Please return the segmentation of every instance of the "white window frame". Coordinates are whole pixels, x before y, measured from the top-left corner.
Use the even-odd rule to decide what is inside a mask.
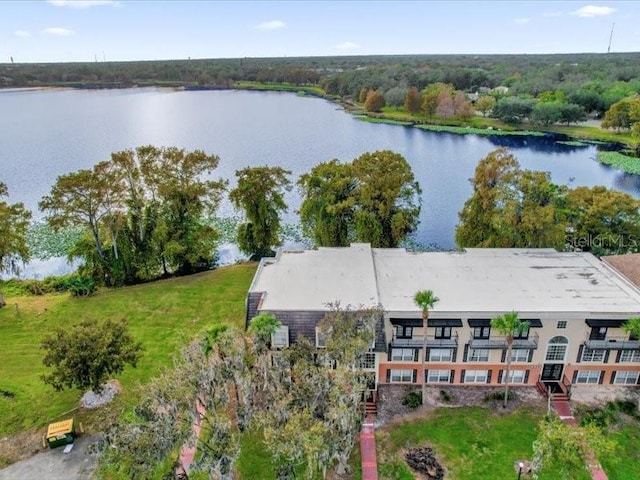
[[[320,327],[316,326],[315,329],[315,344],[317,348],[326,348],[326,342],[330,334],[330,332],[325,332],[321,331]]]
[[[490,355],[490,350],[481,348],[473,348],[469,350],[468,355],[467,362],[488,362]]]
[[[636,371],[616,371],[614,378],[612,383],[618,385],[636,385],[638,382],[638,377],[640,372]]]
[[[518,349],[512,349],[511,352],[511,361],[514,362],[528,362],[529,358],[530,350],[528,349],[516,348]]]
[[[413,362],[415,354],[415,349],[411,348],[392,347],[391,354],[391,361]]]
[[[632,350],[626,349],[621,351],[619,361],[619,363],[633,363],[640,362],[640,350]]]
[[[429,350],[429,361],[434,362],[453,362],[453,348],[433,348]]]
[[[556,328],[559,329],[566,329],[567,327],[567,321],[565,320],[558,320],[557,323]]]
[[[361,368],[365,370],[375,370],[376,366],[376,353],[374,352],[365,352],[363,357],[361,361]]]
[[[509,381],[510,384],[524,384],[526,374],[526,370],[510,370],[509,373],[510,380]],[[501,383],[505,384],[506,378],[506,370],[503,374],[502,382]]]
[[[272,348],[284,348],[289,347],[289,327],[286,325],[280,325],[274,332],[271,336],[271,344]]]
[[[569,345],[569,342],[567,338],[563,336],[556,336],[551,338],[547,346],[545,357],[545,361],[556,362],[560,362],[564,363],[565,361]],[[553,341],[557,339],[557,341]],[[560,352],[562,355],[560,356]]]
[[[604,361],[606,354],[606,349],[592,349],[584,347],[582,352],[581,359],[582,363],[583,362],[604,363]]]
[[[431,384],[438,383],[450,383],[451,379],[451,370],[428,370],[427,375],[427,380],[426,378],[427,383]]]
[[[481,383],[486,384],[488,380],[488,370],[466,370],[464,377],[464,383]]]
[[[600,379],[601,371],[599,370],[581,370],[577,372],[575,383],[578,384],[598,384]]]
[[[390,383],[413,383],[413,369],[390,369]]]

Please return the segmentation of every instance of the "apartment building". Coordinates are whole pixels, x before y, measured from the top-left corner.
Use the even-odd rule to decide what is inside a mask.
[[[304,335],[321,348],[324,343],[316,328],[333,301],[352,308],[381,307],[383,312],[377,322],[376,337],[365,363],[375,374],[376,384],[421,384],[423,374],[428,384],[477,385],[499,385],[505,381],[507,339],[491,327],[491,318],[513,310],[529,323],[529,329],[514,339],[511,360],[510,380],[513,385],[542,385],[564,389],[573,384],[596,385],[640,385],[640,340],[625,333],[621,327],[626,320],[640,315],[640,290],[614,268],[586,252],[561,253],[551,249],[469,249],[457,252],[408,252],[404,249],[375,249],[366,244],[353,244],[349,247],[279,252],[277,257],[262,259],[247,297],[247,322],[259,312],[273,312],[283,325],[272,340],[272,348],[285,348]],[[421,312],[412,299],[417,291],[431,289],[440,300],[430,312],[426,331],[423,327]]]

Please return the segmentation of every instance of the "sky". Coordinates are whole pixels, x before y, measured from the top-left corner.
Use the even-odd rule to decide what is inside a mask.
[[[640,1],[610,1],[593,3],[576,1],[374,1],[231,1],[55,0],[14,1],[0,0],[0,63],[20,62],[114,61],[213,58],[402,54],[514,54],[607,52],[613,27],[611,52],[640,52]]]

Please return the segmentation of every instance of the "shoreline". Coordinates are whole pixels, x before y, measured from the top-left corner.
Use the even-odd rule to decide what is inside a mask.
[[[530,124],[516,125],[480,126],[454,119],[450,121],[440,119],[436,120],[416,119],[409,114],[393,115],[383,112],[366,112],[361,105],[350,99],[326,94],[316,85],[275,84],[252,82],[238,82],[232,85],[189,85],[177,82],[138,84],[125,84],[115,82],[110,84],[104,83],[70,83],[63,85],[48,85],[32,87],[0,88],[0,93],[11,92],[73,89],[78,90],[106,90],[162,88],[185,91],[208,91],[227,90],[250,91],[275,91],[321,98],[341,106],[346,112],[362,120],[393,125],[410,126],[429,130],[460,134],[501,135],[563,135],[568,140],[576,140],[609,144],[620,149],[640,152],[640,142],[629,138],[613,139],[609,136],[617,134],[602,130],[597,126],[586,123],[566,126],[562,125],[553,125],[545,129],[536,128]],[[583,131],[575,132],[576,128],[599,129],[595,132]],[[487,116],[481,118],[488,120]]]

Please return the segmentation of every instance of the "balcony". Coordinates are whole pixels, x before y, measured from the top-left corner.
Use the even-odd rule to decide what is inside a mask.
[[[492,336],[489,338],[478,339],[474,338],[470,339],[469,344],[469,348],[480,349],[507,349],[507,340],[506,336]],[[524,339],[517,338],[513,340],[512,348],[517,349],[537,349],[538,347],[539,335],[534,332],[529,334],[528,338]]]
[[[592,339],[587,336],[584,343],[587,348],[592,349],[640,349],[640,340],[630,340],[629,337],[607,337],[599,339]]]
[[[426,344],[427,348],[456,348],[458,345],[458,336],[457,332],[453,332],[450,338],[436,338],[435,335],[426,335]],[[424,335],[415,335],[410,338],[397,338],[394,334],[391,344],[392,347],[406,347],[421,348],[423,344]]]

